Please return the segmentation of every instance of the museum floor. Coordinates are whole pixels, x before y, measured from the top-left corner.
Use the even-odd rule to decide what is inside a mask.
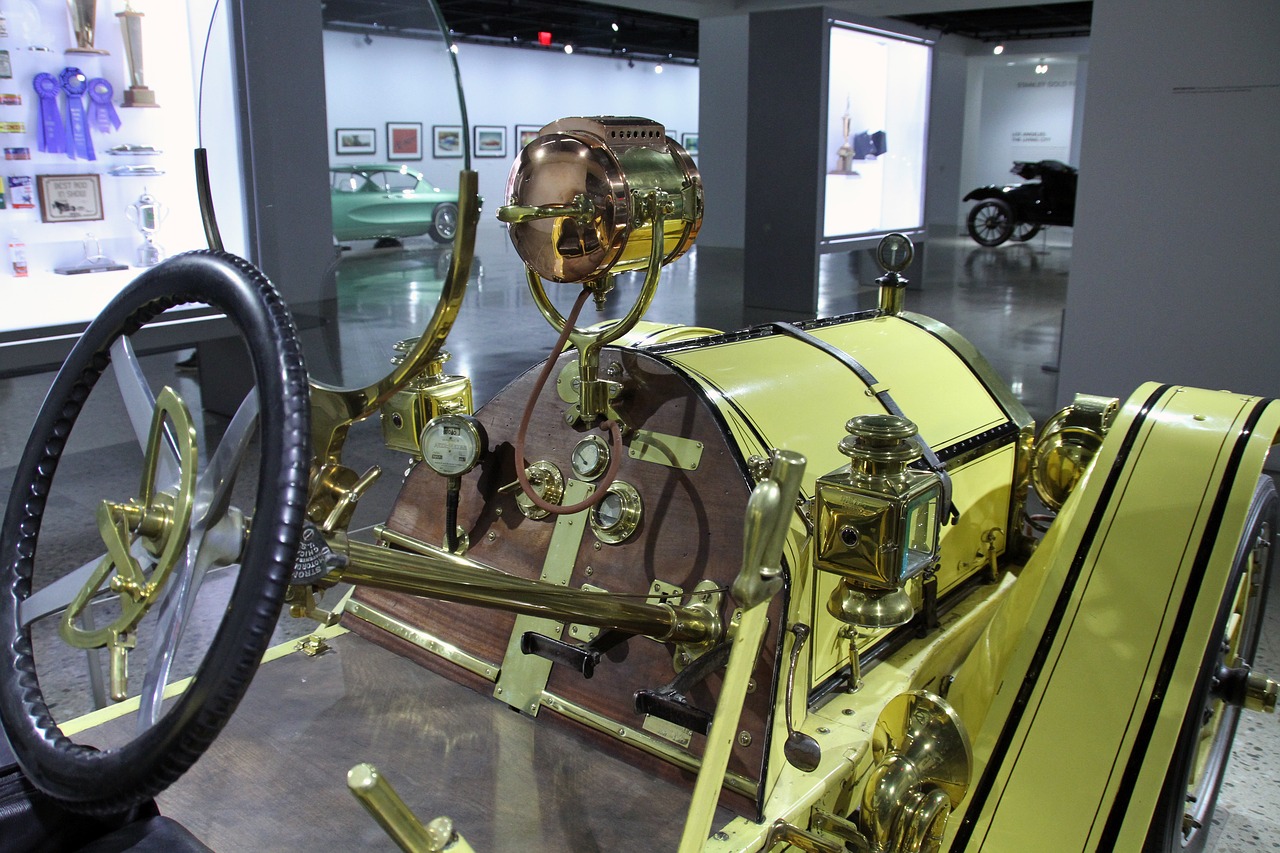
[[[344,790],[341,773],[359,759],[377,762],[425,819],[440,788],[479,786],[498,793],[500,806],[485,810],[472,801],[450,816],[478,850],[610,849],[627,847],[616,836],[632,811],[684,797],[654,782],[652,790],[630,792],[625,805],[597,794],[624,785],[611,769],[573,759],[573,739],[531,742],[526,736],[530,721],[497,709],[497,704],[433,677],[350,634],[333,640],[336,653],[309,660],[298,653],[265,665],[241,709],[206,758],[159,800],[162,808],[216,850],[394,849]],[[982,250],[964,237],[930,239],[911,270],[907,307],[945,321],[971,340],[1007,380],[1039,423],[1054,410],[1058,393],[1055,366],[1071,255],[1070,231],[1058,229],[1029,243]],[[389,256],[357,245],[352,256],[379,267],[356,280],[338,281],[337,304],[342,323],[327,357],[304,332],[312,375],[348,386],[369,381],[385,372],[393,341],[419,333],[433,306],[446,251],[425,240],[410,242],[400,265],[383,263]],[[450,340],[448,371],[472,377],[477,406],[543,357],[555,338],[530,301],[519,261],[500,227],[487,220],[480,234],[473,282]],[[1244,715],[1208,846],[1213,851],[1273,850],[1280,846],[1280,774],[1273,759],[1280,749],[1280,730],[1271,716]],[[730,329],[776,318],[778,314],[744,309],[741,303],[742,253],[702,247],[668,268],[648,319]],[[0,495],[7,495],[13,468],[50,375],[0,380]],[[874,269],[866,253],[828,255],[822,259],[818,314],[826,315],[875,306]],[[353,528],[385,520],[405,458],[384,449],[376,422],[354,428],[346,449],[352,468],[379,464],[388,473],[360,504]],[[113,476],[114,448],[136,447],[122,415],[107,408],[62,465],[87,477]],[[147,373],[172,374],[186,400],[200,399],[198,374],[172,369],[190,350],[144,357]],[[1280,672],[1280,601],[1272,601],[1255,666],[1264,673]],[[531,750],[551,768],[544,779],[510,778],[501,755]],[[538,801],[537,789],[548,784],[573,785],[584,804],[575,814],[554,814],[552,804]],[[285,616],[277,638],[282,642],[308,632],[311,626]],[[636,850],[660,849],[651,837],[629,840]],[[209,416],[200,428],[216,433],[221,419]],[[637,285],[623,281],[618,290],[621,303]],[[540,810],[544,821],[525,821],[525,810]],[[523,834],[532,825],[543,826],[541,840]]]

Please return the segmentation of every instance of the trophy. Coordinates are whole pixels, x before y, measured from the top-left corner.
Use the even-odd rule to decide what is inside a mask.
[[[126,0],[126,10],[115,15],[121,23],[131,86],[123,93],[123,107],[157,107],[154,92],[146,87],[144,79],[141,28],[143,14],[133,10],[130,3]]]
[[[164,248],[154,241],[154,235],[168,215],[168,208],[147,192],[144,187],[144,192],[135,203],[129,205],[126,212],[129,219],[143,236],[144,242],[138,248],[136,265],[140,267],[156,266],[164,256]]]
[[[68,48],[66,53],[75,54],[84,54],[107,55],[108,51],[94,47],[96,24],[96,0],[66,0],[71,19],[71,23],[76,42],[76,47]]]
[[[851,129],[850,100],[847,96],[846,103],[846,108],[842,118],[841,144],[837,150],[837,166],[830,174],[856,175],[851,166],[854,150],[850,142]]]

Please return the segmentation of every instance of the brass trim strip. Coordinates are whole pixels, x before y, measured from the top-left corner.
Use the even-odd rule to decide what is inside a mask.
[[[523,653],[522,636],[528,631],[560,640],[566,623],[552,616],[519,614],[514,623],[501,667],[500,675],[494,691],[495,697],[523,713],[536,716],[542,694],[547,685],[554,664],[550,659]],[[585,511],[557,517],[539,579],[540,583],[566,586],[571,578],[576,558],[586,527]],[[564,501],[570,505],[578,503],[595,491],[594,485],[578,480],[569,480],[564,491]]]
[[[615,721],[559,697],[544,690],[541,697],[542,706],[567,718],[661,758],[683,769],[696,773],[701,767],[702,762],[700,758],[677,748],[635,727],[622,725]],[[754,800],[758,796],[757,784],[740,774],[725,772],[724,787]]]
[[[490,681],[496,681],[499,671],[498,667],[466,652],[422,630],[408,624],[365,603],[352,599],[347,603],[346,612],[453,663]]]

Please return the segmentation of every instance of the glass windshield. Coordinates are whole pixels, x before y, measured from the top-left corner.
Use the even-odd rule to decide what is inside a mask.
[[[309,373],[317,382],[345,388],[365,387],[378,381],[390,370],[395,342],[421,334],[433,312],[451,259],[458,220],[458,175],[470,165],[470,141],[456,63],[442,18],[433,2],[400,3],[393,20],[372,20],[342,3],[325,4],[323,33],[333,257],[325,274],[321,329],[302,330]]]

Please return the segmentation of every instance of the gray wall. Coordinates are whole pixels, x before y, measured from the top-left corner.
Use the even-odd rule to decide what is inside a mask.
[[[821,220],[819,183],[825,171],[823,144],[827,75],[823,8],[814,8],[752,14],[750,23],[746,157],[746,211],[744,265],[744,302],[747,306],[813,315],[818,299],[818,256],[816,244]]]
[[[968,39],[943,37],[937,43],[934,50],[931,80],[929,125],[926,172],[925,222],[933,236],[953,236],[960,226],[955,215],[962,192],[960,177],[966,105],[966,83],[968,63],[966,52],[973,43]]]
[[[296,314],[323,297],[321,291],[324,274],[333,252],[328,194],[328,136],[320,131],[325,113],[321,8],[314,0],[279,0],[269,3],[238,0],[231,7],[241,114],[240,121],[250,259],[271,278]]]
[[[704,184],[706,212],[697,242],[702,247],[742,248],[744,244],[746,186],[747,84],[749,16],[745,15],[703,19],[699,26],[700,73],[699,80],[700,170]]]
[[[1076,390],[1126,397],[1143,379],[1280,396],[1280,301],[1277,297],[1280,233],[1280,65],[1276,60],[1280,21],[1274,0],[1237,0],[1228,11],[1200,0],[1166,0],[1160,3],[1096,0],[1081,151],[1081,171],[1058,395],[1066,402]]]

